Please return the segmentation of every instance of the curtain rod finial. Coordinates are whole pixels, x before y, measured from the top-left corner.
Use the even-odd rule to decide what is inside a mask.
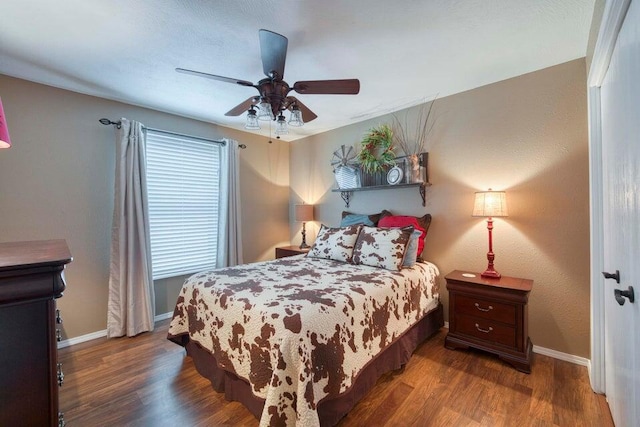
[[[121,127],[121,122],[119,121],[115,122],[109,119],[105,118],[101,118],[100,120],[99,118],[99,122],[104,125],[116,125],[116,126],[119,130]]]

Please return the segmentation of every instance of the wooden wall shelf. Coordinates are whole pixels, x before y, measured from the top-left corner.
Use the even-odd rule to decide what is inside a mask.
[[[349,207],[352,195],[353,192],[377,190],[393,189],[404,188],[413,188],[417,187],[419,191],[422,201],[422,206],[426,206],[426,187],[432,185],[429,183],[404,183],[406,184],[386,185],[382,185],[362,187],[355,188],[349,189],[334,189],[330,191],[335,192],[340,192],[341,197],[344,201],[347,208]]]
[[[424,152],[419,155],[419,161],[421,168],[421,176],[422,182],[406,183],[406,177],[403,177],[403,182],[394,185],[386,183],[386,172],[368,173],[360,170],[360,178],[363,185],[359,187],[349,188],[335,188],[330,191],[340,193],[341,197],[345,203],[346,208],[350,207],[350,202],[354,192],[378,190],[406,188],[418,188],[422,201],[422,206],[426,206],[426,187],[431,186],[428,180],[428,153]],[[403,167],[405,157],[397,157],[397,166]]]

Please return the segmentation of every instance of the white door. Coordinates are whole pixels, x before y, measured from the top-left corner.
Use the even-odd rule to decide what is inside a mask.
[[[607,398],[616,427],[640,426],[640,163],[640,1],[632,1],[618,36],[610,63],[600,89],[601,108],[603,193],[603,233],[604,267],[610,274],[619,269],[619,283],[610,278],[604,281],[605,345],[605,386]],[[614,290],[627,291],[630,286],[635,289],[635,302],[620,294],[616,300]]]

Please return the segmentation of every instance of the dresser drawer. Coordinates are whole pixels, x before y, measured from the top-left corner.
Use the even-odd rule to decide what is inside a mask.
[[[507,324],[512,325],[516,325],[516,307],[513,305],[495,302],[490,300],[458,294],[455,298],[455,305],[454,309],[456,313],[464,314]]]
[[[456,313],[456,333],[470,336],[488,342],[501,344],[512,348],[516,348],[516,328],[497,322],[478,317]]]

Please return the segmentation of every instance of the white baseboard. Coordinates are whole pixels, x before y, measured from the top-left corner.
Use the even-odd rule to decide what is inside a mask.
[[[590,360],[582,357],[569,354],[546,348],[534,345],[533,348],[533,352],[547,356],[579,365],[587,367],[588,371],[590,368]]]
[[[586,367],[590,373],[591,368],[589,359],[538,346],[534,345],[533,348],[533,352],[540,354]],[[58,349],[63,348],[104,337],[107,335],[107,329],[95,332],[61,341],[58,344]],[[154,317],[155,322],[171,318],[174,312],[167,312]],[[448,329],[450,323],[445,321],[443,326]]]
[[[57,348],[59,349],[67,347],[107,336],[107,330],[106,329],[72,338],[58,342]],[[156,322],[167,319],[171,318],[174,312],[167,312],[154,317],[154,322]]]
[[[100,338],[107,337],[107,330],[105,329],[103,330],[76,337],[65,340],[59,341],[57,347],[59,349],[67,347],[89,341]]]
[[[172,317],[173,315],[173,311],[172,311],[170,312],[169,312],[158,315],[155,316],[154,321],[157,322],[159,321],[168,319]]]
[[[579,365],[587,367],[590,376],[591,367],[590,364],[590,360],[582,357],[569,354],[546,348],[534,345],[533,346],[533,352],[539,354],[565,361]],[[448,329],[449,327],[449,323],[445,321],[443,326]]]

